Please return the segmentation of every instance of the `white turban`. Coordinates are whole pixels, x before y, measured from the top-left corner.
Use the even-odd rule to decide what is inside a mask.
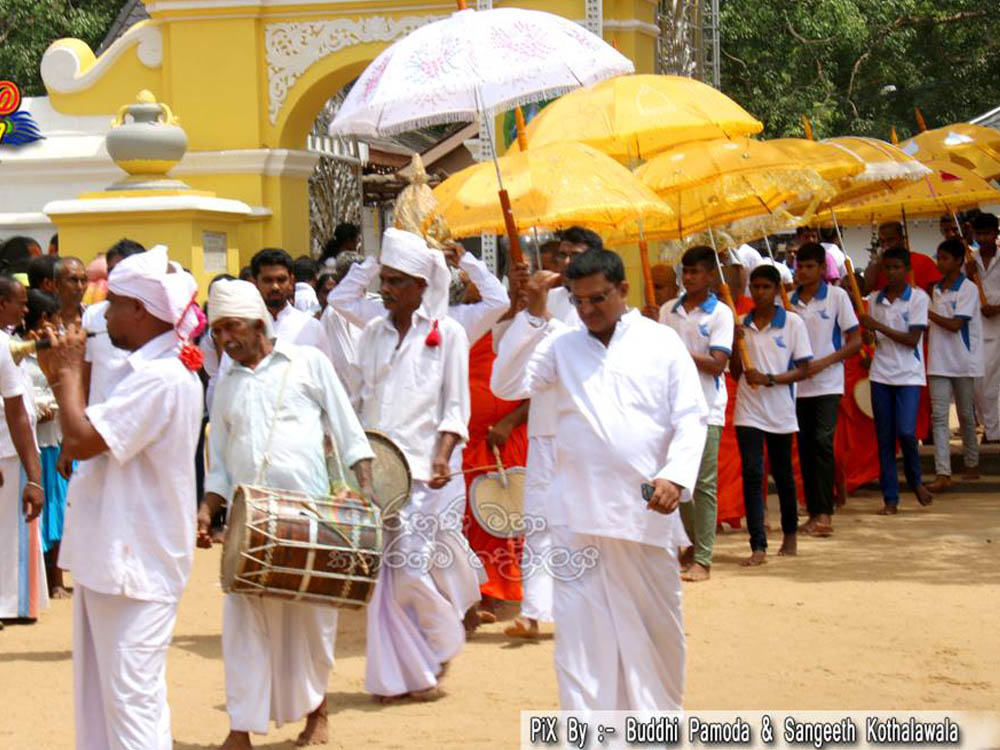
[[[129,256],[118,263],[109,276],[107,289],[114,294],[139,300],[151,315],[174,326],[179,336],[186,341],[199,325],[198,314],[193,303],[197,292],[197,283],[193,277],[168,259],[166,246],[157,245],[147,251]]]
[[[413,233],[389,227],[383,234],[380,260],[380,264],[424,280],[428,284],[423,296],[423,303],[433,319],[442,319],[447,315],[449,290],[451,278],[443,253],[430,249],[422,237]]]
[[[208,305],[209,323],[211,324],[221,318],[237,318],[263,321],[267,338],[274,340],[275,335],[272,318],[257,287],[248,281],[223,279],[212,284],[209,292]]]

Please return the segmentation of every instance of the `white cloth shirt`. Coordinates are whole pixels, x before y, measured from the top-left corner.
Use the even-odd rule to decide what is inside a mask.
[[[943,287],[943,281],[933,285],[932,290],[931,309],[937,314],[946,318],[959,318],[964,320],[959,331],[949,331],[929,319],[927,375],[957,377],[981,377],[984,373],[983,342],[983,327],[978,290],[975,283],[961,274],[950,287]]]
[[[710,356],[713,351],[723,351],[727,356],[731,355],[734,329],[734,318],[731,310],[725,304],[721,304],[715,294],[710,292],[705,301],[688,312],[684,304],[686,295],[667,302],[660,308],[659,322],[668,326],[677,332],[690,353],[701,356]],[[727,389],[724,375],[714,376],[697,370],[708,409],[708,424],[724,427],[727,401]]]
[[[530,397],[541,390],[554,389],[557,401],[556,460],[554,480],[549,498],[547,519],[553,526],[567,526],[575,532],[634,541],[669,548],[684,537],[678,513],[665,515],[649,511],[641,495],[641,484],[661,477],[684,487],[686,495],[695,484],[706,435],[707,409],[695,366],[675,331],[631,311],[620,317],[607,347],[583,328],[571,328],[552,319],[537,328],[525,313],[519,313],[502,341],[491,379],[491,389],[501,398],[515,400]]]
[[[752,367],[762,373],[776,375],[789,371],[813,357],[806,325],[798,315],[788,313],[778,305],[771,321],[762,331],[757,328],[752,311],[745,316],[741,322]],[[739,380],[733,422],[736,426],[753,427],[769,433],[782,434],[798,432],[795,399],[795,384],[751,387],[743,373]]]
[[[205,479],[205,490],[229,500],[236,486],[246,483],[281,489],[296,490],[322,496],[329,494],[330,483],[323,443],[325,433],[335,440],[344,470],[363,459],[375,457],[347,396],[329,362],[313,347],[291,345],[278,341],[271,352],[253,370],[236,362],[217,385],[211,413],[209,440],[210,469]]]
[[[814,358],[819,359],[838,351],[843,347],[845,335],[858,329],[859,324],[847,291],[822,281],[814,296],[806,303],[800,298],[801,286],[790,296],[792,310],[799,315],[805,324]],[[826,368],[818,374],[797,383],[797,397],[802,398],[826,395],[842,395],[844,391],[844,367],[841,361]]]
[[[91,364],[90,385],[87,404],[94,405],[103,402],[126,371],[125,363],[129,355],[129,351],[113,346],[108,335],[105,314],[109,304],[106,300],[88,306],[82,314],[81,327],[86,331],[95,335],[88,337],[85,347],[85,360]]]
[[[361,385],[357,379],[357,351],[362,329],[350,322],[334,308],[328,304],[320,318],[320,323],[326,336],[331,355],[334,368],[346,391],[352,397]]]
[[[413,313],[411,326],[400,343],[398,333],[387,314],[373,320],[364,327],[359,344],[358,357],[360,390],[356,396],[352,394],[365,427],[386,433],[406,455],[413,479],[428,482],[432,476],[431,465],[440,432],[459,434],[461,443],[468,439],[467,427],[471,411],[468,371],[469,344],[461,325],[449,318],[437,321],[441,341],[438,346],[428,346],[425,342],[433,323],[426,309],[422,306]]]
[[[911,385],[924,386],[926,382],[921,340],[913,348],[896,342],[880,332],[876,332],[876,345],[869,373],[869,381],[894,386]],[[884,289],[870,294],[868,298],[870,315],[878,321],[895,330],[902,331],[927,328],[928,322],[929,296],[921,290],[907,285],[899,297],[891,302]]]
[[[317,296],[315,290],[312,285],[305,282],[296,282],[294,289],[294,299],[293,306],[297,309],[308,314],[313,315],[320,310],[320,304]]]
[[[191,570],[196,528],[196,494],[194,461],[202,415],[202,390],[199,378],[179,361],[176,334],[168,330],[128,356],[126,363],[127,372],[102,403],[86,408],[86,416],[108,446],[108,451],[80,463],[68,488],[65,530],[58,565],[71,572],[75,582],[97,592],[151,601],[174,602],[179,599]]]
[[[1000,249],[992,258],[988,267],[984,266],[983,259],[978,251],[974,251],[974,257],[978,267],[980,279],[988,304],[995,305],[1000,305]],[[991,318],[983,318],[983,340],[991,340],[1000,339],[1000,315],[996,315]]]
[[[22,396],[29,416],[34,427],[34,402],[30,378],[24,369],[23,363],[19,366],[14,363],[9,350],[12,337],[0,330],[0,396],[4,399]],[[2,402],[0,402],[0,459],[14,457],[18,455],[7,424]],[[17,482],[16,478],[6,477],[8,481]]]

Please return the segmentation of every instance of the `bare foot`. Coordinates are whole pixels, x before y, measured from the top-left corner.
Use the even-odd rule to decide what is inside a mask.
[[[439,700],[445,696],[445,692],[437,685],[436,685],[424,690],[416,691],[410,693],[409,696],[412,700],[419,702],[431,702]]]
[[[486,609],[478,609],[476,613],[481,624],[492,624],[497,622],[497,617],[495,613]]]
[[[878,515],[883,516],[896,515],[898,512],[898,507],[895,505],[885,505],[875,513]]]
[[[214,529],[211,534],[211,537],[213,544],[222,544],[225,539],[225,533],[224,529]]]
[[[467,635],[474,633],[482,622],[477,608],[473,605],[466,613],[463,620],[463,624]]]
[[[374,702],[383,705],[389,705],[401,702],[409,697],[410,693],[404,693],[399,695],[389,696],[373,695],[372,697]]]
[[[807,522],[803,524],[798,527],[798,532],[805,534],[811,534],[812,533],[817,521],[817,516],[810,516]]]
[[[778,553],[779,556],[797,556],[797,535],[793,533],[794,534],[785,534],[783,537],[782,544]]]
[[[812,536],[823,538],[831,536],[833,533],[832,519],[830,515],[826,514],[819,514],[815,519],[810,532]]]
[[[54,586],[49,594],[50,599],[71,599],[73,595],[71,591],[62,586]]]
[[[710,580],[710,567],[694,562],[691,567],[680,576],[682,580],[690,582],[696,582]]]
[[[249,732],[230,731],[227,737],[219,750],[250,750],[252,747]]]
[[[932,493],[928,488],[921,484],[916,487],[914,491],[919,504],[923,506],[929,506],[933,501],[933,497]]]
[[[739,564],[743,567],[754,567],[766,564],[767,560],[766,550],[753,550],[751,556]]]
[[[682,572],[689,570],[694,563],[694,546],[688,546],[681,551],[678,558],[680,566]]]
[[[296,746],[322,745],[327,743],[328,739],[328,729],[327,702],[325,696],[323,700],[317,708],[307,716],[306,726],[296,739]]]
[[[512,637],[535,639],[539,638],[539,628],[538,621],[534,619],[517,616],[513,624],[504,630],[505,635]]]

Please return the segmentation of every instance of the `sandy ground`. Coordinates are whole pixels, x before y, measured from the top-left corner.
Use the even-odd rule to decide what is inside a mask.
[[[687,585],[684,602],[689,655],[686,707],[693,709],[996,709],[1000,704],[1000,653],[996,619],[1000,608],[1000,495],[992,484],[941,497],[926,511],[904,497],[904,512],[891,519],[871,515],[880,503],[875,492],[863,491],[837,519],[836,537],[826,540],[803,539],[798,559],[774,558],[763,568],[747,571],[735,565],[748,552],[745,533],[726,534],[718,539],[713,581]],[[551,636],[538,643],[511,643],[501,634],[502,623],[477,632],[454,663],[445,683],[449,695],[438,703],[376,707],[364,691],[364,613],[346,612],[341,614],[336,667],[329,684],[332,748],[516,748],[519,710],[557,707]],[[59,601],[33,626],[10,625],[0,633],[0,749],[72,748],[73,729],[71,681],[71,602]],[[198,551],[194,574],[182,601],[167,674],[176,750],[214,748],[227,732],[220,640],[221,596],[217,581],[219,550]],[[288,725],[256,740],[258,748],[290,747],[300,725]]]

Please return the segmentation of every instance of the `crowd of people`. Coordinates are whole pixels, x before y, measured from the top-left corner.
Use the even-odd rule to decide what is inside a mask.
[[[654,266],[655,305],[631,310],[624,263],[593,231],[573,226],[539,247],[534,265],[512,262],[503,280],[460,244],[388,228],[376,256],[360,254],[358,228],[341,224],[319,262],[272,247],[259,251],[238,278],[221,274],[203,292],[161,245],[148,249],[126,238],[105,251],[107,299],[84,306],[89,270],[78,258],[38,254],[0,278],[0,391],[4,409],[0,461],[0,619],[32,623],[52,597],[72,597],[75,716],[78,748],[171,746],[165,658],[195,551],[222,541],[227,507],[241,485],[329,496],[342,469],[360,498],[374,496],[373,451],[365,430],[384,433],[404,454],[413,481],[409,501],[383,525],[384,557],[367,610],[366,689],[381,702],[438,700],[448,665],[480,623],[496,621],[502,602],[520,602],[520,613],[504,632],[511,638],[538,638],[541,623],[554,623],[558,696],[564,709],[673,709],[682,705],[685,656],[680,583],[710,580],[717,529],[747,524],[750,567],[768,562],[767,474],[776,485],[782,536],[779,555],[796,556],[801,537],[831,537],[836,509],[858,485],[878,479],[884,517],[899,512],[898,443],[907,484],[921,507],[952,486],[950,407],[957,406],[965,479],[978,478],[979,444],[1000,442],[1000,272],[996,261],[997,217],[979,212],[964,226],[943,218],[935,258],[908,250],[903,226],[883,224],[870,265],[853,280],[842,249],[804,226],[787,254],[775,261],[747,245],[722,254],[702,245],[687,249],[676,266]],[[327,742],[326,693],[337,629],[337,609],[294,599],[225,593],[221,642],[230,728],[223,749],[245,748],[271,725],[306,719],[299,745]],[[524,468],[523,537],[495,536],[469,509],[477,478],[497,465]],[[919,439],[934,443],[936,479],[923,482],[918,451]],[[868,377],[871,418],[855,405],[856,383]],[[21,359],[20,340],[45,342]]]

